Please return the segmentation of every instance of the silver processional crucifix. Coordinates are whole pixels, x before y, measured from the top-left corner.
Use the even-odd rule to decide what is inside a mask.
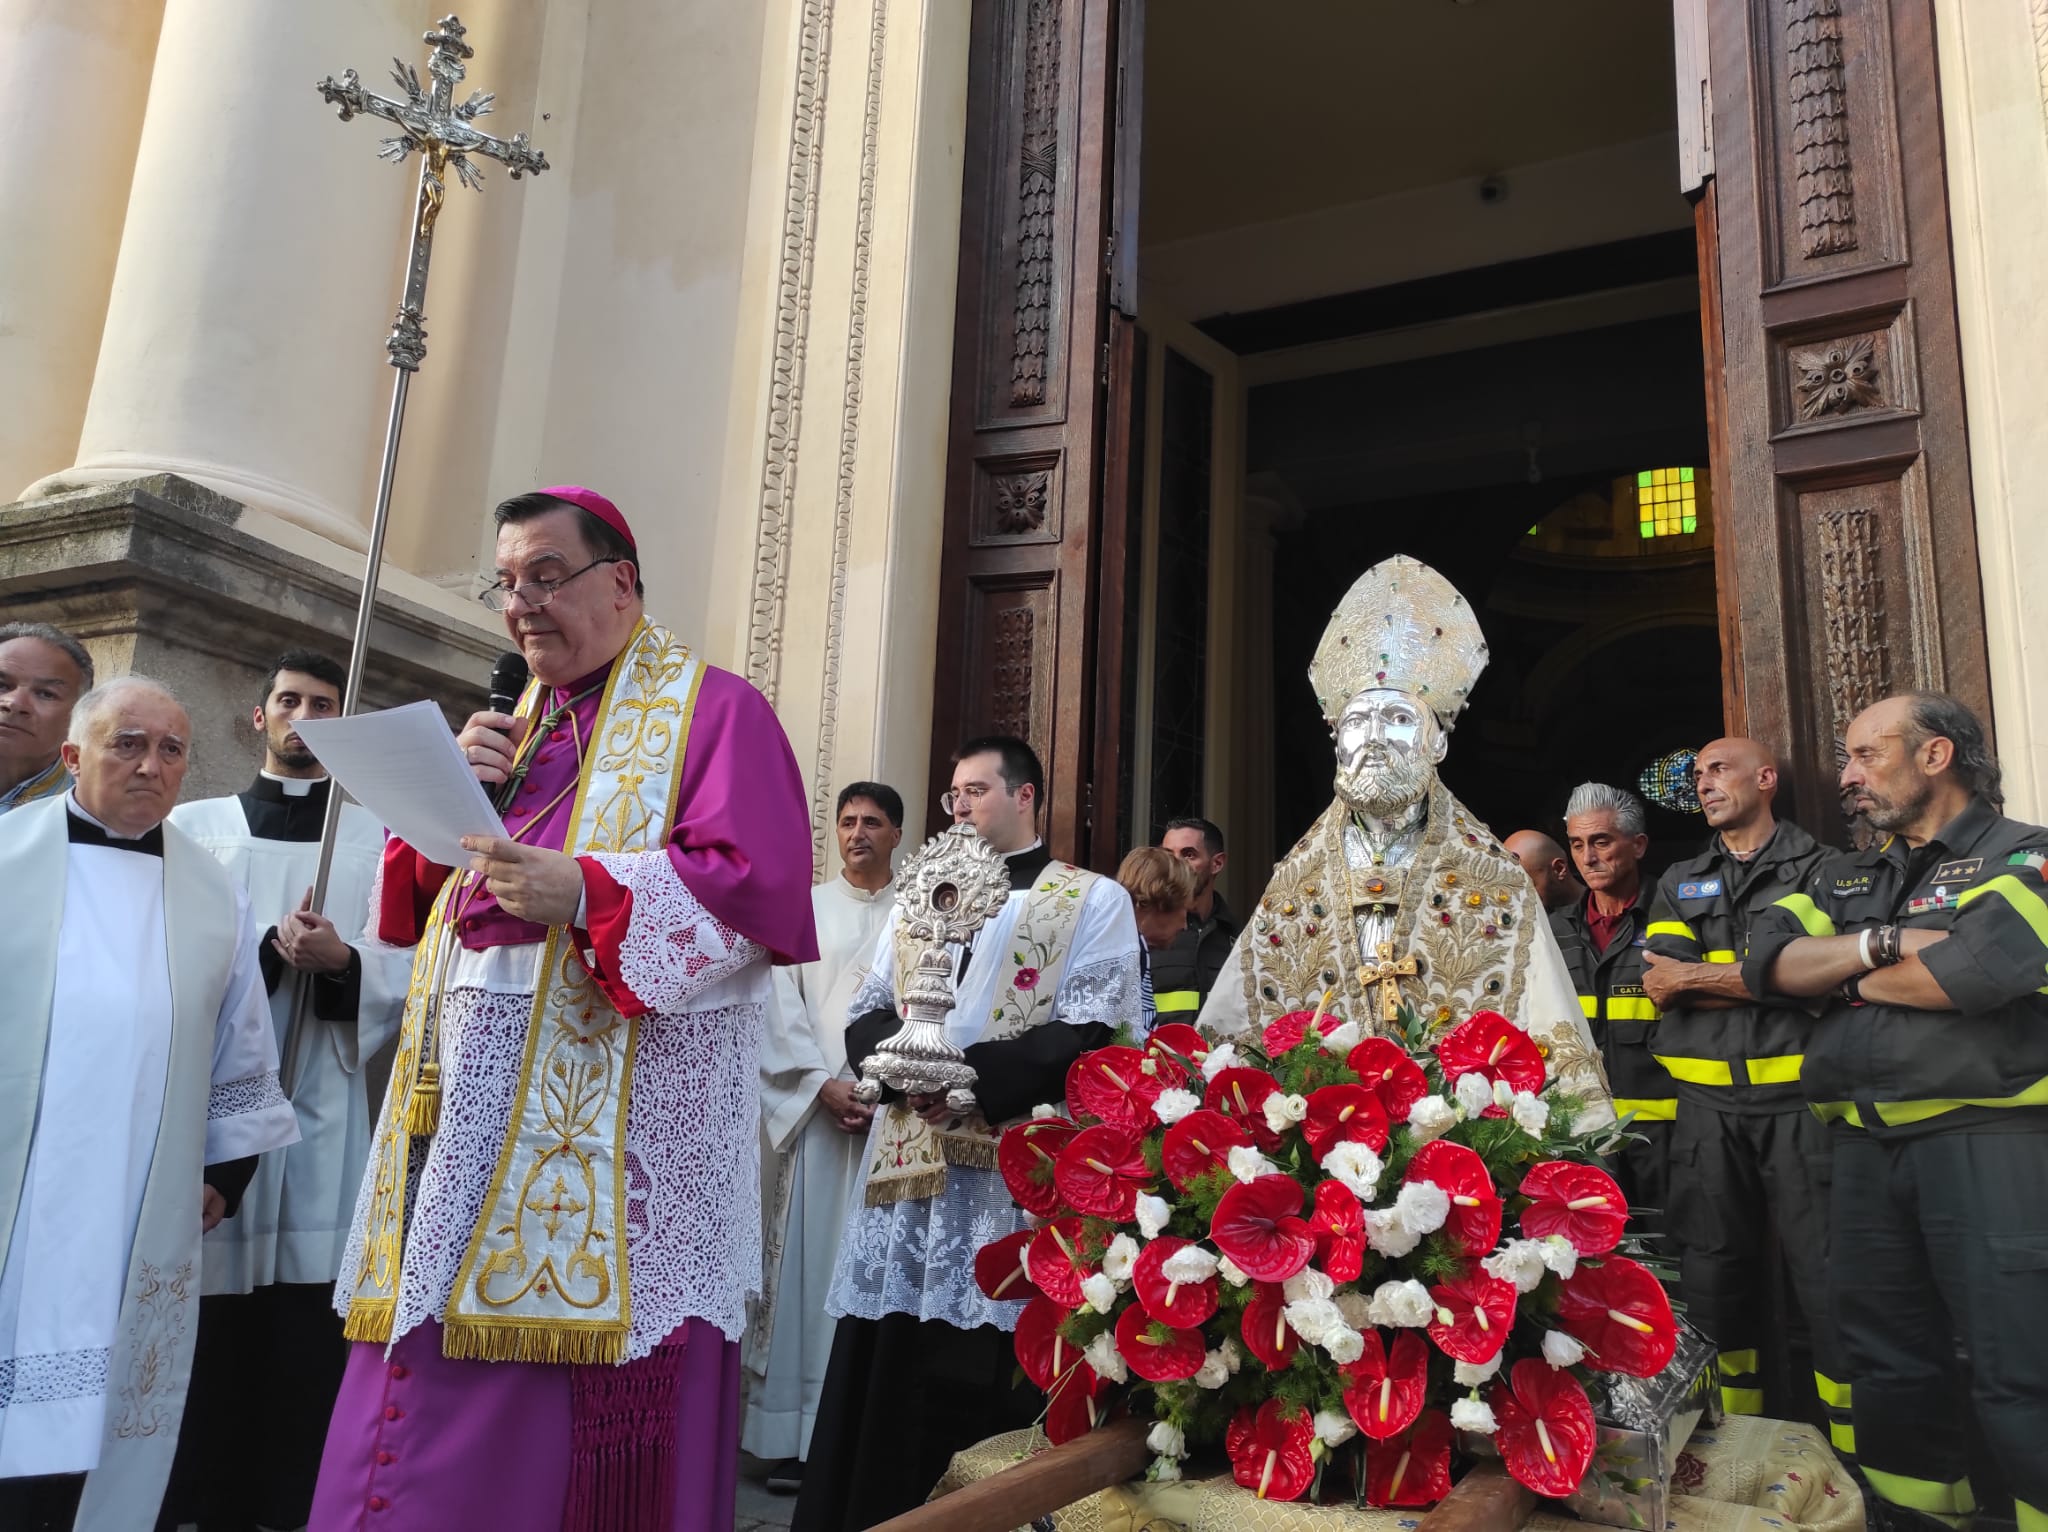
[[[343,701],[343,714],[356,711],[365,667],[409,381],[427,352],[424,303],[435,227],[445,196],[448,172],[470,189],[481,190],[482,175],[475,157],[500,161],[514,180],[549,169],[544,153],[532,147],[523,131],[503,140],[478,130],[473,123],[492,109],[494,95],[478,91],[457,105],[453,97],[474,54],[458,16],[450,14],[423,37],[431,49],[425,87],[415,68],[394,57],[392,75],[404,99],[383,96],[364,88],[353,68],[316,86],[343,122],[361,114],[395,124],[399,133],[385,139],[379,157],[401,164],[415,150],[422,156],[402,296],[385,348],[395,377]],[[343,795],[329,790],[311,907],[324,911]],[[311,985],[299,984],[282,1069],[287,1093],[296,1088]]]

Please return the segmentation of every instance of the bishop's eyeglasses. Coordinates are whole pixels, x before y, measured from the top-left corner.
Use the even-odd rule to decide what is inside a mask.
[[[530,580],[512,586],[501,582],[490,584],[478,593],[477,599],[494,613],[506,611],[515,595],[531,609],[539,610],[550,604],[560,589],[584,573],[601,565],[623,562],[622,556],[608,556],[596,559],[569,574],[554,578]]]
[[[940,799],[941,812],[953,815],[979,801],[995,789],[985,784],[971,784],[963,788],[944,792]]]

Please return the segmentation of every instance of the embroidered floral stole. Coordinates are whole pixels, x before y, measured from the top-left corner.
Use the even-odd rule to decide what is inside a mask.
[[[1027,897],[1013,930],[990,1015],[980,1041],[1011,1040],[1054,1019],[1055,1003],[1086,894],[1099,875],[1069,864],[1054,862]],[[975,1113],[934,1128],[900,1101],[884,1110],[882,1126],[872,1141],[865,1196],[869,1208],[934,1196],[944,1191],[948,1165],[995,1169],[999,1128]],[[900,928],[894,949],[895,991],[900,1003],[918,952],[903,938]]]
[[[555,927],[541,946],[533,1006],[506,1136],[444,1316],[444,1352],[451,1357],[565,1363],[614,1363],[622,1356],[632,1315],[626,1251],[625,1137],[638,1022],[622,1017],[598,987],[567,927]],[[663,848],[674,823],[681,772],[702,665],[668,630],[643,622],[612,669],[585,752],[564,851],[568,854],[652,852]],[[451,925],[466,879],[452,874],[437,898],[416,954],[387,1101],[380,1120],[362,1261],[357,1272],[345,1331],[352,1340],[390,1339],[402,1269],[408,1172],[419,1120],[409,1099],[430,1047],[448,964],[459,943]],[[520,704],[522,717],[539,713],[542,689],[535,681]]]

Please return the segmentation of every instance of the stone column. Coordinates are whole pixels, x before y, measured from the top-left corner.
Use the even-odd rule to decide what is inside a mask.
[[[120,238],[163,10],[163,0],[0,0],[0,202],[0,225],[10,232],[0,243],[0,497],[70,461],[77,448]],[[65,97],[91,102],[84,110],[61,106]]]
[[[429,10],[411,0],[320,0],[320,4],[279,4],[274,0],[179,0],[164,16],[116,272],[76,464],[29,487],[33,497],[171,471],[346,545],[364,544],[389,375],[380,346],[396,301],[401,232],[412,202],[415,168],[396,169],[377,159],[378,123],[339,123],[314,92],[314,81],[352,66],[379,87],[393,53],[418,66]]]

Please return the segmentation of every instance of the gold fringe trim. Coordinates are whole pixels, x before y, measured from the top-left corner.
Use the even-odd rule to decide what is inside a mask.
[[[939,1134],[939,1143],[944,1160],[950,1165],[979,1170],[991,1171],[998,1168],[997,1140],[979,1134],[967,1135]]]
[[[347,1341],[381,1343],[389,1341],[395,1315],[395,1298],[359,1299],[352,1301],[344,1325],[344,1335]]]
[[[567,1329],[538,1320],[486,1321],[450,1314],[443,1322],[443,1356],[454,1360],[506,1361],[561,1365],[615,1365],[622,1361],[629,1327],[625,1322]]]
[[[407,1134],[416,1137],[430,1137],[437,1131],[440,1112],[441,1098],[438,1063],[431,1061],[422,1067],[419,1078],[413,1085],[406,1104],[405,1122]]]
[[[942,1194],[946,1185],[946,1170],[942,1166],[909,1176],[893,1177],[879,1182],[871,1180],[865,1190],[865,1205],[870,1208],[892,1205],[900,1201],[925,1199]]]

